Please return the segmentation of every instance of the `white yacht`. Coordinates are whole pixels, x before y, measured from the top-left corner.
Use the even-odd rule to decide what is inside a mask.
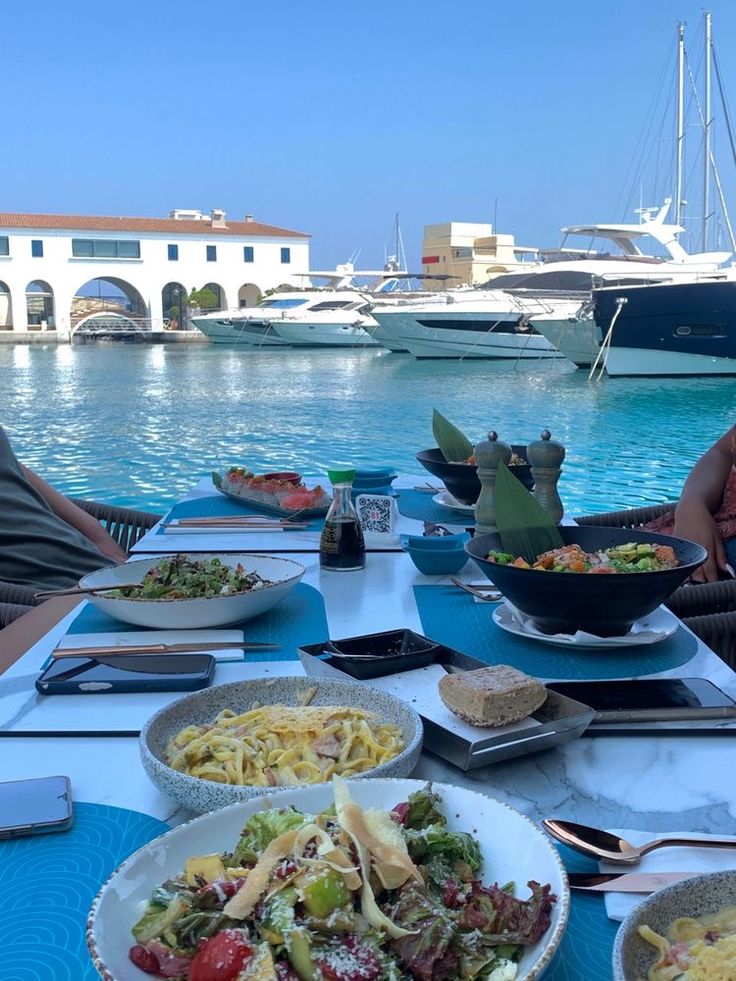
[[[257,347],[374,347],[378,344],[364,328],[374,323],[370,314],[369,290],[363,291],[353,285],[356,277],[368,277],[379,282],[378,288],[384,288],[394,274],[383,271],[356,271],[349,262],[330,272],[312,271],[304,276],[326,279],[330,285],[280,292],[268,296],[255,307],[200,315],[192,318],[194,325],[214,342]]]
[[[394,348],[407,350],[417,358],[508,358],[517,359],[563,357],[557,346],[561,324],[574,324],[582,305],[590,298],[592,288],[604,278],[627,283],[657,281],[670,275],[672,268],[694,272],[712,270],[728,256],[724,253],[688,255],[676,239],[682,227],[664,224],[670,202],[666,201],[663,208],[643,210],[641,224],[603,224],[565,227],[562,247],[545,254],[546,260],[527,272],[495,277],[486,287],[447,291],[433,295],[430,300],[391,307],[373,306],[372,315]],[[590,239],[606,239],[618,250],[614,253],[567,247],[569,235],[583,235]],[[667,258],[643,254],[637,240],[648,235],[661,247]]]

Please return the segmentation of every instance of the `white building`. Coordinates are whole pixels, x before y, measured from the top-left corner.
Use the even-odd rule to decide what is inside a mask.
[[[196,211],[175,210],[168,219],[92,216],[0,213],[0,330],[26,331],[43,329],[72,332],[107,310],[111,316],[123,316],[141,330],[161,330],[180,319],[176,314],[191,291],[208,288],[214,293],[220,309],[254,305],[264,291],[282,285],[299,286],[299,274],[309,270],[309,234],[263,224],[246,215],[245,221],[228,221],[224,211],[214,209],[208,216]]]

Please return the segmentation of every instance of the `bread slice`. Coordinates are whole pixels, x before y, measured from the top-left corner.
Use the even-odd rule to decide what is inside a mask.
[[[546,701],[547,690],[540,682],[508,665],[497,665],[464,672],[445,675],[438,683],[439,694],[446,707],[465,721],[480,726],[498,727],[523,719],[538,709]]]

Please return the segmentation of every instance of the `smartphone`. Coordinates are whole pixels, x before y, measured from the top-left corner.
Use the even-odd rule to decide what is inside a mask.
[[[40,694],[98,694],[132,692],[188,691],[206,688],[213,679],[216,659],[209,654],[157,655],[129,655],[125,654],[94,658],[57,658],[45,669],[36,681],[36,688]]]
[[[71,786],[69,778],[65,776],[52,776],[41,778],[20,780],[0,783],[0,839],[62,831],[69,828],[73,821]]]
[[[712,683],[704,679],[690,678],[686,679],[649,679],[614,681],[550,682],[547,687],[561,694],[575,699],[595,709],[596,715],[591,723],[667,721],[708,719],[723,719],[736,716],[736,702]]]

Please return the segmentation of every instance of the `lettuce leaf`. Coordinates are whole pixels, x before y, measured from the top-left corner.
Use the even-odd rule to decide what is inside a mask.
[[[470,834],[463,832],[453,832],[439,825],[431,825],[420,830],[404,829],[404,835],[410,856],[416,862],[426,862],[434,856],[439,856],[452,866],[461,879],[471,878],[482,867],[483,861],[479,844]]]
[[[238,866],[255,864],[262,853],[271,842],[285,832],[300,828],[314,821],[314,817],[289,808],[265,810],[254,814],[245,825],[240,839],[233,853],[232,860],[233,864]]]
[[[533,880],[527,883],[532,894],[528,900],[520,900],[497,886],[483,887],[478,881],[474,882],[460,916],[461,929],[481,931],[485,944],[531,944],[539,940],[550,925],[552,907],[556,901],[549,884],[542,886]]]

